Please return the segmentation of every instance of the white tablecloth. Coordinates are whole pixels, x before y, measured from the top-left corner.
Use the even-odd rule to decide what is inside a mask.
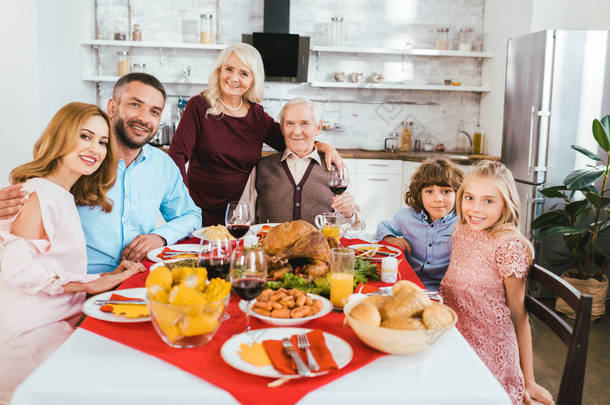
[[[11,405],[59,405],[82,404],[92,405],[177,404],[236,404],[235,399],[227,392],[154,357],[80,328],[16,390]],[[365,366],[306,395],[299,403],[312,405],[333,404],[368,405],[417,404],[511,405],[508,395],[455,328],[441,338],[433,348],[417,355],[401,356],[390,355],[382,357]],[[273,395],[273,389],[269,389],[269,395]]]

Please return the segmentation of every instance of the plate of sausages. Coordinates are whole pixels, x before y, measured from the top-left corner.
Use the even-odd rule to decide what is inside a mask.
[[[287,289],[281,288],[277,290],[267,289],[262,292],[256,300],[252,300],[249,304],[245,301],[240,302],[239,306],[241,310],[258,319],[268,324],[276,326],[298,326],[326,315],[332,311],[332,305],[329,300],[319,295],[308,293],[295,289]]]

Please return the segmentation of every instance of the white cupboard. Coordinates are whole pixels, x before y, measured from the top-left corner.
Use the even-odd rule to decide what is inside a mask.
[[[402,161],[394,160],[368,159],[347,159],[346,163],[350,172],[350,190],[360,208],[366,227],[366,232],[375,232],[378,222],[392,215],[400,208],[402,176]]]

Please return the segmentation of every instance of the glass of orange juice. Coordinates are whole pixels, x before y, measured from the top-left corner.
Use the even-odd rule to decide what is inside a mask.
[[[332,306],[343,309],[344,303],[353,292],[355,258],[354,249],[344,248],[332,248],[330,255],[330,294]]]

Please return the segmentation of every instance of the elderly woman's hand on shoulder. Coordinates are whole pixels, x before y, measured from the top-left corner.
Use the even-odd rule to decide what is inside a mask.
[[[343,168],[344,164],[343,160],[338,152],[332,145],[322,142],[316,142],[316,148],[321,152],[325,153],[325,163],[328,170],[330,170],[332,165],[334,165],[340,170]]]

